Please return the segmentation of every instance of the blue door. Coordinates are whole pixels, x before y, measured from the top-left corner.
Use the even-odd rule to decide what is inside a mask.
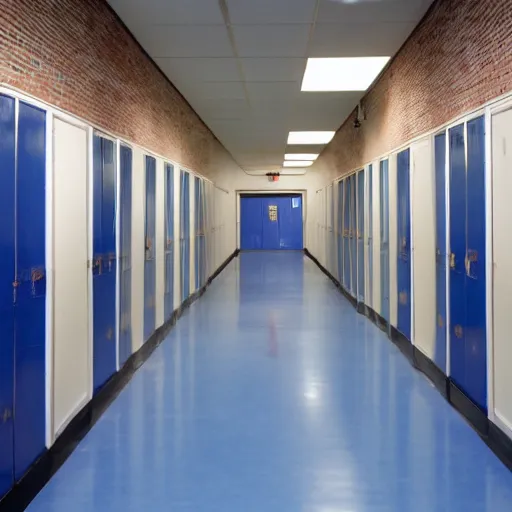
[[[148,340],[155,330],[155,324],[156,278],[155,245],[155,231],[156,203],[155,199],[156,193],[156,159],[147,155],[145,158],[145,193],[145,254],[144,277],[144,341]]]
[[[352,296],[357,297],[358,276],[357,275],[357,186],[356,175],[352,175],[349,179],[351,184],[350,187],[350,249],[351,271],[351,292]]]
[[[343,220],[343,237],[344,267],[344,273],[343,286],[349,293],[352,287],[351,282],[351,262],[350,239],[351,234],[350,229],[351,224],[350,219],[350,208],[351,186],[351,181],[347,178],[343,182],[343,199],[344,197],[343,206],[344,213]]]
[[[120,150],[120,203],[119,207],[120,213],[120,319],[119,334],[119,364],[121,368],[132,353],[131,299],[131,263],[132,259],[131,255],[132,207],[132,151],[128,146],[121,145]]]
[[[174,272],[174,167],[170,164],[166,164],[165,169],[165,230],[166,234],[165,245],[165,274],[164,317],[166,321],[170,318],[173,312]]]
[[[367,176],[368,184],[368,230],[369,230],[367,238],[368,262],[368,266],[369,272],[367,277],[368,281],[368,288],[369,296],[367,299],[367,303],[373,306],[373,165],[370,164],[368,168],[368,178]]]
[[[410,150],[408,149],[397,154],[397,253],[398,257],[397,266],[398,313],[397,326],[398,330],[409,340],[411,339],[411,242],[410,235],[411,231],[410,214]]]
[[[434,361],[439,368],[446,372],[446,263],[447,259],[446,248],[446,201],[445,178],[446,154],[446,134],[442,133],[435,137],[435,171],[436,193],[436,314],[436,339]]]
[[[338,207],[337,230],[337,240],[338,250],[337,255],[338,259],[337,263],[338,279],[340,283],[343,283],[343,217],[343,184],[343,180],[338,183]]]
[[[465,344],[466,298],[465,259],[467,242],[466,237],[466,175],[464,126],[462,124],[449,130],[450,158],[449,164],[450,174],[450,304],[450,375],[454,382],[462,389],[466,388]]]
[[[275,196],[242,196],[241,201],[241,250],[303,250],[302,196],[298,195],[277,195]]]
[[[364,303],[365,298],[364,293],[365,286],[364,257],[364,238],[365,234],[364,229],[364,213],[365,209],[364,194],[364,185],[365,175],[364,171],[360,171],[357,175],[357,195],[358,199],[357,204],[357,252],[358,264],[357,268],[358,276],[358,302]]]
[[[380,162],[380,188],[380,246],[381,284],[381,315],[388,323],[390,320],[390,271],[389,248],[389,163],[387,159]]]
[[[15,272],[15,122],[15,100],[0,94],[0,135],[2,142],[0,146],[0,219],[0,242],[2,249],[0,253],[0,406],[0,498],[13,486],[14,476],[14,460],[13,455],[14,447],[13,424],[14,370],[14,327],[13,284]]]
[[[190,208],[189,185],[189,174],[182,169],[180,179],[180,258],[181,264],[180,269],[181,297],[182,301],[186,300],[190,294]]]
[[[471,399],[483,409],[487,410],[487,372],[486,339],[486,236],[485,223],[486,219],[485,206],[485,122],[483,116],[467,123],[467,207],[466,296],[465,350],[466,376],[465,390]]]
[[[17,220],[17,254],[16,259],[17,271],[15,280],[18,284],[15,311],[16,332],[15,351],[15,393],[14,408],[15,480],[20,479],[30,466],[45,449],[45,320],[46,313],[45,218],[46,115],[43,111],[20,101],[18,121],[17,182],[16,214]]]
[[[113,374],[116,370],[116,267],[116,176],[115,145],[113,141],[95,135],[93,143],[93,295],[93,365],[94,390],[98,390]]]

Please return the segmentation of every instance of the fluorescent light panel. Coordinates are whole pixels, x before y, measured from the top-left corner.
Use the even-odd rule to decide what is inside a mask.
[[[284,161],[283,163],[283,167],[307,167],[311,166],[314,162],[309,160],[306,160],[302,161]]]
[[[366,91],[388,62],[391,57],[358,57],[356,58],[309,58],[307,64],[302,84],[301,91],[320,91],[324,92],[345,91]]]
[[[309,144],[313,145],[320,144],[325,144],[329,143],[332,139],[335,133],[334,131],[293,131],[289,133],[287,144],[291,145],[295,144],[300,145],[305,145]]]
[[[319,155],[320,154],[299,154],[287,153],[289,154],[285,154],[285,160],[291,160],[289,161],[298,160],[312,160],[312,161],[316,160]]]

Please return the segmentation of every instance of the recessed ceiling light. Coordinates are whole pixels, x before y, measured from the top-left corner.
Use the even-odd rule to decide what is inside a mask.
[[[311,166],[314,162],[309,160],[306,160],[302,161],[284,161],[283,166],[284,167],[307,167]]]
[[[293,131],[289,133],[287,144],[310,144],[314,145],[319,144],[326,144],[331,141],[335,133],[334,131]]]
[[[366,91],[388,62],[391,57],[358,57],[356,58],[309,58],[307,64],[302,84],[301,91],[320,91],[324,92],[341,91]]]
[[[285,154],[285,160],[292,160],[290,161],[297,160],[316,160],[319,155],[320,154],[299,154],[287,153],[289,154]]]

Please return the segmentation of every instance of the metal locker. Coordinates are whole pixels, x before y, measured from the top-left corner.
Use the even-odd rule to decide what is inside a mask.
[[[45,365],[46,313],[45,225],[46,219],[45,188],[46,156],[45,152],[46,138],[46,115],[44,111],[20,101],[19,106],[18,124],[16,218],[16,265],[15,340],[15,373],[14,428],[15,480],[19,480],[31,465],[45,449],[45,409],[46,369]]]
[[[466,375],[465,390],[471,399],[485,411],[487,407],[487,365],[486,342],[486,233],[485,224],[486,220],[485,203],[485,121],[483,116],[467,122],[467,218],[466,222],[467,230],[467,245],[465,257],[466,277],[466,293],[465,352]]]
[[[349,179],[351,183],[350,194],[350,248],[351,270],[351,295],[357,298],[358,279],[357,272],[357,186],[356,175],[354,174]]]
[[[189,174],[182,170],[180,177],[180,259],[181,263],[180,267],[181,271],[180,280],[181,286],[182,302],[190,296],[190,211],[189,182]]]
[[[174,268],[174,178],[174,167],[170,164],[165,164],[165,234],[166,238],[165,243],[165,284],[164,307],[164,317],[166,321],[170,318],[173,312]]]
[[[373,166],[371,163],[368,168],[367,182],[368,184],[368,234],[367,239],[368,261],[368,273],[367,277],[368,281],[368,287],[369,297],[366,298],[366,303],[373,308]]]
[[[364,194],[365,190],[364,186],[365,180],[365,173],[363,169],[357,175],[357,257],[358,263],[357,267],[358,277],[358,302],[364,303],[365,298],[364,293],[365,286],[364,257],[364,215],[365,207]]]
[[[121,144],[120,149],[120,203],[119,207],[120,213],[120,317],[119,336],[119,364],[121,368],[132,353],[131,301],[131,289],[132,259],[131,255],[132,209],[132,149]]]
[[[350,242],[350,209],[351,185],[350,181],[347,177],[343,182],[344,202],[343,208],[344,212],[343,221],[343,237],[344,267],[344,280],[343,284],[345,289],[350,292],[351,288],[351,265]]]
[[[155,260],[156,252],[155,242],[156,228],[156,159],[146,155],[145,158],[145,253],[144,276],[144,341],[148,340],[155,330],[156,324],[155,310],[156,292],[156,264]]]
[[[196,236],[195,259],[196,288],[199,289],[204,285],[204,256],[205,240],[204,217],[204,201],[203,182],[204,181],[197,177],[195,179],[195,232]]]
[[[397,267],[398,311],[398,316],[397,329],[409,340],[411,340],[411,245],[410,198],[410,150],[406,149],[397,155],[397,240],[398,244],[397,251],[398,256]]]
[[[446,132],[436,136],[434,141],[435,147],[435,175],[436,217],[436,336],[434,356],[434,361],[439,368],[446,372],[446,272],[447,268],[446,239],[446,191],[445,187],[446,147]]]
[[[380,259],[381,281],[381,315],[388,323],[390,319],[390,277],[389,273],[390,269],[389,254],[389,160],[384,160],[380,162],[380,225]]]
[[[95,392],[113,375],[116,370],[116,266],[117,262],[116,251],[116,177],[115,146],[114,141],[95,135],[93,141],[93,262],[92,266],[93,282],[93,379]]]
[[[14,360],[14,327],[13,284],[15,272],[15,113],[15,99],[0,95],[0,171],[0,232],[0,241],[2,248],[0,252],[0,405],[0,499],[12,486],[14,482],[14,439],[13,435]]]
[[[450,147],[449,158],[450,186],[450,252],[449,256],[450,276],[450,296],[449,300],[450,314],[450,378],[462,389],[466,389],[465,341],[466,333],[465,327],[466,319],[466,276],[465,260],[467,243],[466,238],[466,212],[467,208],[466,201],[466,174],[464,125],[462,124],[449,130],[449,143]]]
[[[343,240],[343,213],[344,197],[343,195],[344,191],[343,184],[343,180],[338,183],[338,206],[337,229],[337,261],[338,279],[340,283],[343,283]]]

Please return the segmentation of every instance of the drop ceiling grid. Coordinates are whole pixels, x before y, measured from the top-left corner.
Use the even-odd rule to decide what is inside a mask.
[[[232,45],[218,0],[108,0],[112,6],[148,53],[184,96],[240,164],[249,167],[281,165],[284,153],[297,150],[286,146],[287,133],[292,130],[336,130],[358,102],[363,93],[304,93],[300,91],[307,57],[393,55],[409,35],[428,7],[432,0],[363,0],[349,5],[341,0],[226,0],[236,50]]]

